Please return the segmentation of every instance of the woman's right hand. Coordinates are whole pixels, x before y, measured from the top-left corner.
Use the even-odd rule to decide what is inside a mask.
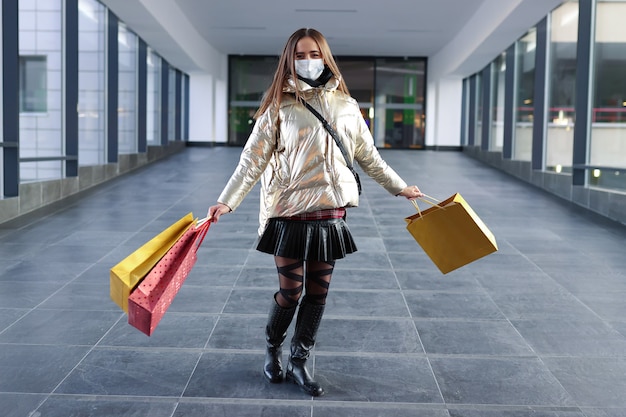
[[[209,207],[207,215],[209,221],[213,222],[217,222],[222,214],[224,214],[228,213],[232,211],[227,205],[220,203],[216,204],[216,205]]]

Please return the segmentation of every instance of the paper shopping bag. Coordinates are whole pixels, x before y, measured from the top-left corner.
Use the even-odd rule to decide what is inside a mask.
[[[210,224],[210,221],[204,221],[201,225],[189,228],[185,233],[147,275],[130,295],[128,299],[128,323],[147,335],[151,336],[180,289],[197,260],[197,251],[205,236]]]
[[[128,297],[130,293],[152,268],[167,252],[174,244],[195,222],[192,213],[189,213],[160,233],[131,254],[115,266],[110,271],[110,294],[111,298],[124,312],[128,312]]]
[[[407,229],[430,258],[443,274],[450,272],[498,250],[495,237],[492,233],[461,195],[457,193],[425,210],[406,218]]]

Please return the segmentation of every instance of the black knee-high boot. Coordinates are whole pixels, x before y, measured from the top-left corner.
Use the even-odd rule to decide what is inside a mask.
[[[312,396],[320,396],[324,394],[324,390],[311,376],[306,367],[306,362],[310,355],[310,351],[315,346],[316,335],[325,309],[325,305],[314,304],[307,301],[305,296],[299,308],[295,332],[291,344],[291,353],[286,373],[286,380],[294,383],[300,386],[303,391]]]
[[[274,299],[268,315],[268,321],[266,327],[266,336],[267,348],[264,366],[264,376],[272,383],[280,383],[283,379],[282,356],[282,346],[287,334],[287,330],[294,316],[296,310],[296,306],[285,308],[281,307]]]

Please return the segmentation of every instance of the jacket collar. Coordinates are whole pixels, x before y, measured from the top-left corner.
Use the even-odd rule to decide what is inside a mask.
[[[306,96],[313,93],[315,89],[330,91],[334,91],[338,88],[339,84],[339,78],[334,75],[323,85],[318,87],[313,87],[305,82],[299,79],[290,76],[286,81],[283,87],[283,92],[288,93],[295,93],[296,89],[296,85],[301,92]]]

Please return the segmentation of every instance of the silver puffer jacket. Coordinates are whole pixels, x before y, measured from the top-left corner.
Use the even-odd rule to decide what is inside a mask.
[[[326,131],[320,121],[291,95],[285,94],[278,112],[269,110],[259,117],[241,154],[239,163],[218,200],[234,211],[257,182],[261,178],[260,220],[259,235],[263,232],[268,219],[274,217],[286,217],[323,209],[358,206],[359,198],[356,182],[332,136]],[[305,99],[313,107],[335,128],[341,138],[348,154],[356,161],[363,171],[393,195],[398,194],[407,185],[381,157],[355,100],[337,90],[338,80],[333,76],[324,86],[314,88],[299,80],[290,79],[285,83],[284,91],[292,94],[295,90],[294,82],[298,82]]]

